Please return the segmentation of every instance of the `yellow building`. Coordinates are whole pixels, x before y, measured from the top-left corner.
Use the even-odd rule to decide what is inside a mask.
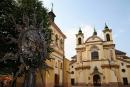
[[[60,29],[56,24],[54,21],[56,16],[55,15],[53,12],[53,11],[52,9],[49,13],[50,21],[50,29],[52,29],[52,34],[53,32],[52,37],[52,43],[51,45],[54,51],[51,53],[50,58],[52,58],[50,62],[50,60],[47,61],[47,65],[48,64],[50,68],[49,67],[45,73],[44,71],[44,79],[45,77],[44,82],[44,86],[38,86],[41,87],[52,87],[56,86],[54,87],[59,87],[63,86],[63,70],[64,72],[63,68],[64,70],[63,65],[63,59],[65,55],[64,54],[64,45],[65,39],[66,37]]]
[[[48,66],[49,66],[46,70],[42,70],[42,75],[38,70],[36,73],[36,87],[59,87],[63,86],[63,79],[64,81],[63,74],[64,72],[63,71],[67,71],[68,65],[67,67],[65,66],[66,67],[65,70],[62,69],[64,69],[63,66],[63,58],[65,58],[64,51],[64,44],[66,36],[63,33],[60,29],[56,24],[54,21],[55,17],[56,17],[54,13],[53,14],[53,10],[51,10],[48,14],[50,18],[49,22],[50,24],[50,28],[52,31],[52,40],[51,47],[52,47],[54,51],[51,53],[50,58],[51,58],[53,59],[49,60],[46,61]],[[17,83],[16,87],[21,87],[21,86],[24,81],[24,77],[21,77],[17,79]],[[69,61],[66,58],[65,60],[65,64],[68,64]],[[42,76],[43,78],[43,79],[41,78]],[[66,79],[65,80],[66,82]]]
[[[116,87],[130,87],[130,59],[125,53],[121,51],[116,49],[113,40],[112,35],[112,31],[105,23],[105,27],[103,31],[104,37],[104,39],[101,39],[101,38],[97,36],[97,33],[95,29],[94,30],[93,35],[88,38],[84,41],[84,35],[81,29],[79,31],[77,35],[76,33],[76,54],[72,59],[71,63],[70,63],[71,81],[72,84],[75,85],[85,85],[89,87],[92,86],[98,86],[109,87],[107,86]]]
[[[64,41],[66,37],[60,29],[55,23],[54,21],[55,15],[53,12],[53,10],[49,12],[49,15],[51,19],[50,22],[51,20],[51,24],[50,29],[52,29],[52,34],[53,32],[52,37],[52,41],[53,39],[52,46],[53,50],[54,48],[54,52],[51,54],[52,62],[51,62],[53,65],[49,67],[52,67],[53,71],[50,71],[50,74],[54,74],[51,76],[49,76],[49,73],[46,73],[46,77],[49,79],[46,79],[46,87],[54,87],[54,85],[57,86],[62,86],[63,82],[63,65],[64,51]],[[49,63],[48,65],[50,65]]]
[[[64,76],[63,76],[64,78],[63,83],[64,81],[64,87],[71,87],[71,84],[70,81],[71,83],[70,78],[70,67],[69,69],[70,60],[69,60],[66,58],[64,58]]]

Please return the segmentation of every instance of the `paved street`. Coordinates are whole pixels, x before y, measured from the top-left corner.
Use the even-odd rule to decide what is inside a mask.
[[[71,86],[74,87],[95,87],[93,86]],[[97,87],[102,87],[100,86],[94,86]]]
[[[74,87],[88,87],[86,86],[71,86]]]

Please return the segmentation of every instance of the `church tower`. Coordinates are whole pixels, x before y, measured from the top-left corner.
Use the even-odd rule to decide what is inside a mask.
[[[110,42],[112,42],[113,44],[112,31],[113,30],[109,29],[109,28],[105,22],[105,26],[103,31],[104,35],[104,37],[105,41]]]
[[[82,31],[80,27],[77,35],[76,33],[76,46],[77,58],[77,62],[81,62],[82,60],[82,49],[83,51],[82,47],[83,49],[84,39],[84,33],[83,35]]]
[[[77,35],[76,33],[76,46],[82,45],[84,42],[84,33],[83,35],[82,31],[80,27]]]
[[[116,60],[115,55],[115,44],[113,42],[112,34],[112,30],[108,27],[106,23],[105,22],[105,26],[103,31],[104,35],[105,43],[104,47],[107,46],[105,47],[109,50],[106,50],[109,52],[107,52],[108,54],[107,57],[108,55],[107,59],[109,59],[111,61]]]
[[[52,7],[50,12],[48,13],[49,17],[49,20],[52,22],[54,22],[54,20],[56,16],[53,11],[53,4],[52,2]]]

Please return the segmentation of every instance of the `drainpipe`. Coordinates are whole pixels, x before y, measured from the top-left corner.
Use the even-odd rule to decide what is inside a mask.
[[[62,78],[62,87],[64,87],[64,67],[65,55],[64,46],[63,48],[63,63],[62,72],[63,70],[62,75],[63,73]]]
[[[64,87],[64,60],[65,56],[63,54],[63,62],[62,73],[63,74],[62,77],[62,87]]]

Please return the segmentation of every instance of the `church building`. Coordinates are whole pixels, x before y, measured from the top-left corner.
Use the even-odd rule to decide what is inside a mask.
[[[41,70],[41,72],[37,71],[36,74],[36,87],[64,87],[62,86],[66,87],[70,87],[70,81],[69,66],[69,62],[70,62],[66,57],[65,59],[64,45],[66,37],[65,35],[58,26],[55,22],[55,18],[56,16],[53,11],[53,7],[49,13],[48,12],[50,26],[48,27],[51,29],[52,33],[51,37],[52,39],[51,48],[53,48],[53,52],[50,55],[50,60],[46,60],[47,65],[48,67],[44,69]],[[16,87],[22,87],[22,85],[24,82],[24,76],[19,78],[18,77]]]
[[[76,35],[76,55],[72,57],[71,63],[70,64],[71,80],[71,84],[73,85],[77,85],[91,87],[101,87],[99,86],[106,87],[110,86],[113,87],[130,87],[130,59],[127,55],[126,57],[126,53],[119,50],[115,48],[115,45],[113,41],[112,33],[112,29],[110,29],[105,23],[105,26],[103,30],[104,38],[105,39],[100,38],[97,34],[96,30],[94,29],[93,35],[88,38],[85,41],[84,38],[84,34],[80,28],[79,31]]]

